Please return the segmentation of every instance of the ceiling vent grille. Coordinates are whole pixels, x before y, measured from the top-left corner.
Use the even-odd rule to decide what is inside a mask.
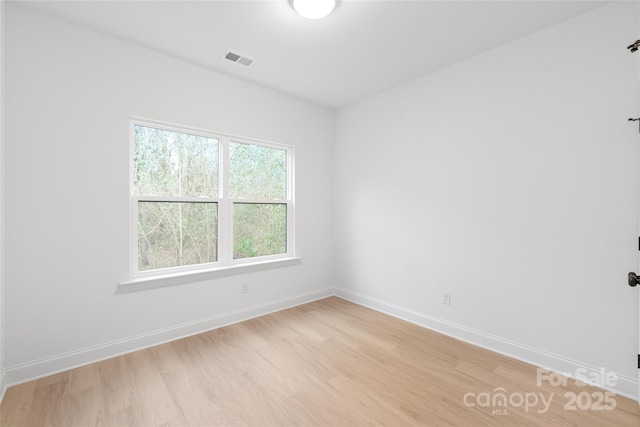
[[[247,67],[251,65],[254,61],[254,59],[252,59],[237,53],[231,51],[227,51],[224,56],[224,59],[240,64]]]

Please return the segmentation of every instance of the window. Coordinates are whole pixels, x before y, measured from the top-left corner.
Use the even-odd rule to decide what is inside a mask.
[[[293,193],[292,189],[293,151],[291,147],[243,139],[149,121],[135,119],[131,121],[132,170],[131,177],[132,199],[132,278],[137,278],[196,271],[222,269],[227,267],[293,257]]]

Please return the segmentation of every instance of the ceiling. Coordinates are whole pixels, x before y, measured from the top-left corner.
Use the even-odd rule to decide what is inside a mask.
[[[161,52],[176,58],[270,88],[331,108],[339,108],[415,79],[480,53],[566,20],[607,3],[599,1],[459,1],[341,0],[332,14],[321,20],[308,20],[296,14],[287,0],[175,1],[39,1],[17,0],[20,5],[105,34]],[[228,49],[256,60],[249,68],[222,58]]]

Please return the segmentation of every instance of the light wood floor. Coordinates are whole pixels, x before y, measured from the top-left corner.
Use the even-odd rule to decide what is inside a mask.
[[[616,395],[596,405],[603,390],[575,385],[572,380],[566,387],[554,387],[546,381],[538,387],[535,367],[510,359],[348,302],[333,297],[291,309],[9,388],[0,409],[0,425],[5,426],[207,426],[230,425],[272,426],[441,425],[472,426],[480,425],[601,426],[640,426],[640,408],[636,402]],[[584,396],[569,410],[571,394],[587,393],[590,401]],[[508,398],[506,406],[488,401],[501,393]],[[547,411],[541,400],[534,407],[534,394],[551,402]],[[529,399],[530,407],[526,408],[522,399]],[[615,410],[602,409],[616,404]],[[589,408],[580,410],[578,403]]]

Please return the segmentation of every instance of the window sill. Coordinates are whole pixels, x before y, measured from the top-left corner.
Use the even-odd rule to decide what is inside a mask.
[[[138,278],[127,281],[120,282],[118,289],[118,293],[126,293],[158,288],[199,281],[258,271],[301,264],[302,257],[293,257],[287,258],[226,266],[213,269],[192,271]]]

